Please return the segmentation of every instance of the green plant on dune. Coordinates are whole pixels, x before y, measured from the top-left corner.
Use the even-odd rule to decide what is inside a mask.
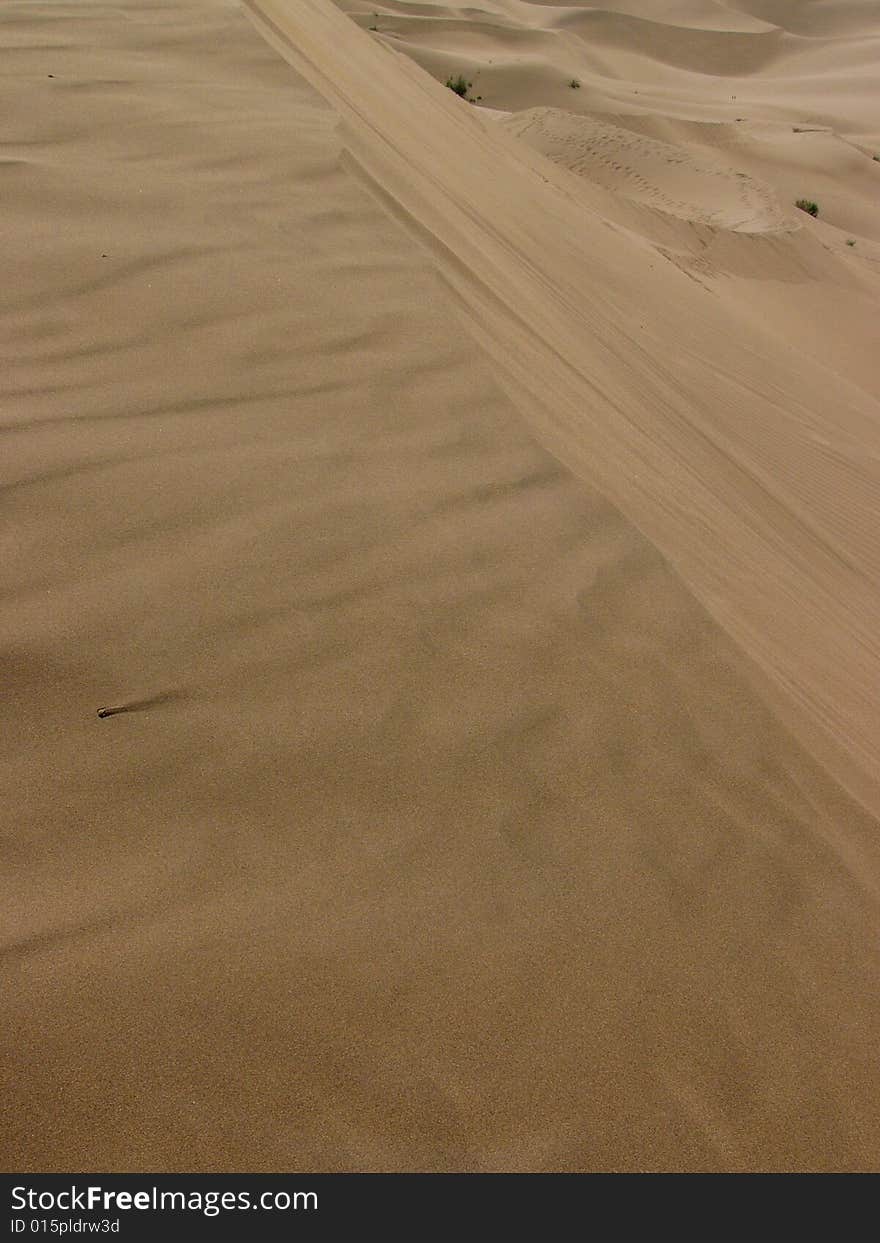
[[[446,82],[446,86],[462,98],[467,98],[467,93],[472,84],[465,79],[463,75],[460,74],[455,77],[450,76]]]
[[[851,239],[850,239],[845,243],[850,247],[854,247],[856,244],[855,240]]]
[[[796,201],[796,207],[814,217],[817,217],[819,213],[819,209],[817,203],[813,201],[804,199],[800,199]]]
[[[569,87],[572,89],[580,89],[580,82],[576,78],[572,78],[569,83]]]

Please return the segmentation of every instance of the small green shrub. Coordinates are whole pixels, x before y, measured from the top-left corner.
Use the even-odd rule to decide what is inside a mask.
[[[570,89],[580,89],[580,82],[576,78],[572,78],[569,83]]]
[[[818,204],[813,201],[802,199],[796,200],[796,207],[814,217],[818,217],[819,212]]]
[[[447,79],[446,86],[462,98],[467,98],[467,93],[471,84],[467,82],[463,75],[460,74],[456,77],[451,77]]]
[[[849,239],[846,244],[850,247],[854,247],[856,244],[855,240],[851,239]]]

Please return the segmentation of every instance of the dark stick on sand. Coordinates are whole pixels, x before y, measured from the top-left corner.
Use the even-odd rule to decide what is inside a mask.
[[[118,714],[138,712],[163,705],[177,700],[183,697],[183,692],[176,690],[168,690],[142,699],[130,701],[116,706],[104,707],[97,710],[97,716],[102,719]]]

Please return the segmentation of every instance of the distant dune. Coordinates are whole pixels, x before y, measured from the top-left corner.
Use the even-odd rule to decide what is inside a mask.
[[[0,289],[4,509],[0,579],[3,769],[4,1162],[10,1170],[862,1170],[878,1166],[880,999],[880,208],[880,15],[873,0],[632,0],[600,7],[486,0],[478,10],[438,3],[229,0],[19,0],[0,11],[6,281]],[[462,73],[470,102],[443,85]]]

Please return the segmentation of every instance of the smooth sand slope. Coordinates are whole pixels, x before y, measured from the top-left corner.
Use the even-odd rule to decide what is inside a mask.
[[[0,12],[4,256],[0,306],[4,524],[0,576],[3,776],[3,1160],[8,1169],[865,1169],[879,1162],[880,680],[878,297],[876,103],[856,56],[878,33],[870,7],[853,2],[652,5],[670,40],[626,40],[644,19],[638,0],[601,15],[506,0],[475,13],[436,4],[383,6],[383,14],[451,23],[457,43],[392,42],[324,0],[252,0],[161,3],[23,0]],[[723,68],[696,69],[709,37],[753,68],[767,109],[748,134],[709,99]],[[511,91],[480,110],[438,85],[469,45],[502,62],[525,26],[543,37],[497,76]],[[604,33],[595,82],[542,94],[541,79],[569,75],[582,17]],[[620,111],[605,73],[637,63],[655,65],[658,103]],[[793,211],[789,184],[803,175],[837,185],[839,220]],[[793,134],[802,94],[821,133]],[[843,65],[853,89],[834,102]],[[795,53],[810,73],[782,73]]]

